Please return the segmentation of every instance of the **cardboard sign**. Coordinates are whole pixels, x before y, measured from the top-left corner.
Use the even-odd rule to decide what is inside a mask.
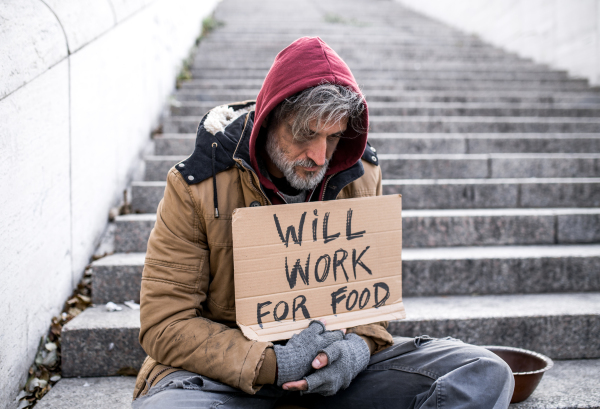
[[[233,236],[234,272],[237,323],[247,338],[260,341],[272,341],[286,339],[306,328],[313,319],[325,318],[328,329],[333,330],[381,321],[406,318],[402,299],[401,260],[402,235],[401,195],[391,195],[365,198],[236,209],[233,214]]]

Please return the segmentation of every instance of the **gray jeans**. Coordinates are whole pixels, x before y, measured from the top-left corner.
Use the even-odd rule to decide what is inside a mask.
[[[483,348],[463,343],[452,338],[434,339],[424,336],[415,338],[394,338],[395,345],[372,356],[368,367],[355,378],[349,388],[329,397],[319,395],[285,391],[273,385],[267,385],[254,395],[249,395],[237,389],[191,372],[181,371],[170,374],[150,389],[147,395],[137,399],[132,405],[133,409],[184,408],[274,408],[285,405],[295,405],[306,408],[402,408],[437,409],[441,408],[508,409],[514,386],[514,378],[508,365],[494,354]]]

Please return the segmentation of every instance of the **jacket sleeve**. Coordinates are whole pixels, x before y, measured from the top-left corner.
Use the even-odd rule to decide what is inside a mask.
[[[180,368],[206,376],[252,394],[259,390],[253,384],[270,343],[252,341],[245,338],[240,330],[204,318],[202,305],[207,297],[210,276],[209,251],[200,212],[188,186],[177,171],[172,169],[169,173],[164,197],[158,207],[156,224],[150,236],[142,280],[140,317],[141,321],[139,340],[147,354],[160,363]]]

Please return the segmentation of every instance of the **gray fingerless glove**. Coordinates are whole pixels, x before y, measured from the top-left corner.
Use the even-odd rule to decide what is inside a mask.
[[[341,389],[346,389],[357,375],[366,368],[370,359],[370,351],[366,342],[358,335],[351,333],[345,336],[343,340],[338,341],[318,352],[324,352],[328,358],[328,364],[326,367],[319,369],[312,374],[304,378],[308,384],[308,390],[304,393],[318,393],[325,396],[330,396],[335,394]]]
[[[275,345],[274,350],[276,355],[278,371],[277,385],[280,386],[287,382],[298,381],[302,379],[312,368],[311,364],[318,354],[318,352],[335,342],[341,340],[344,336],[341,331],[326,331],[323,323],[315,320],[310,323],[309,327],[304,330],[300,333],[292,336],[285,346]]]

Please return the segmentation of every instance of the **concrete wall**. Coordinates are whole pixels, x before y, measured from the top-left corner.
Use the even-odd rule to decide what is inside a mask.
[[[106,226],[109,208],[117,204],[139,161],[141,153],[173,87],[178,70],[200,32],[202,20],[213,10],[217,0],[16,0],[0,2],[0,261],[0,408],[10,407],[33,359],[41,336],[48,330],[51,317],[59,313],[63,304],[80,278]]]
[[[533,58],[536,62],[546,63],[554,67],[568,70],[571,75],[588,78],[592,84],[600,85],[600,0],[418,0],[397,0],[404,5],[456,27],[477,34],[485,40],[526,57]]]

